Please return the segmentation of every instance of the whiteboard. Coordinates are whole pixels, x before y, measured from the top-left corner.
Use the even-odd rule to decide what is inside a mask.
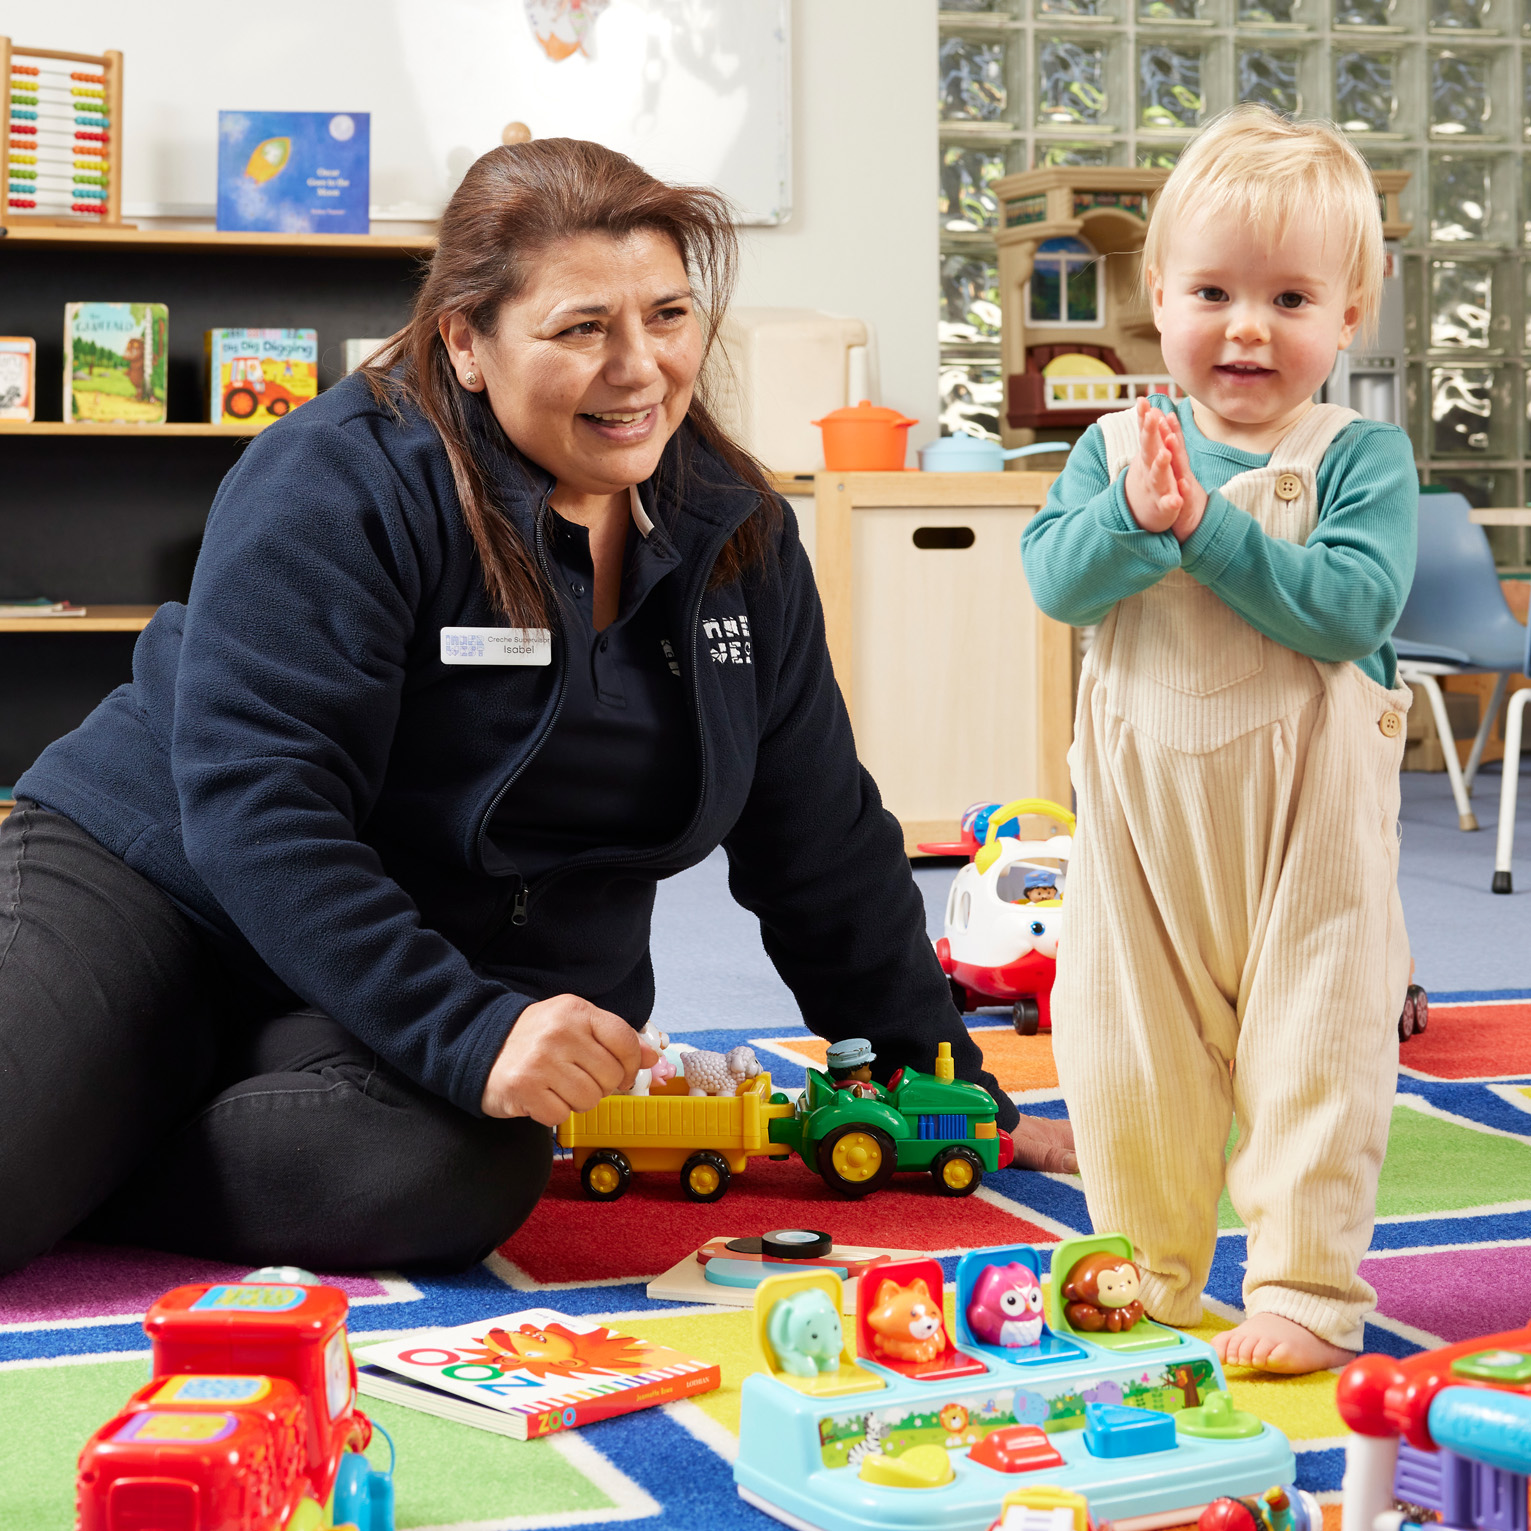
[[[264,0],[259,4],[209,4],[207,0],[164,0],[130,6],[117,0],[71,0],[69,7],[2,7],[14,43],[96,53],[115,47],[124,53],[123,216],[213,217],[215,202],[218,110],[365,111],[371,113],[371,216],[377,220],[434,220],[472,160],[499,143],[506,122],[524,121],[535,135],[590,138],[625,153],[663,179],[716,185],[735,204],[740,223],[778,224],[790,216],[790,0],[411,0]]]

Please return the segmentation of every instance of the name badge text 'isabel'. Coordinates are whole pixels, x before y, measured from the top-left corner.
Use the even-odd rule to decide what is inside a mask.
[[[551,663],[551,631],[544,628],[491,628],[443,627],[440,631],[440,658],[444,665],[512,665],[545,666]]]

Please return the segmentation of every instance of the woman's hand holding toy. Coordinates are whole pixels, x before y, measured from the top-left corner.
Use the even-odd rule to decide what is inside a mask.
[[[481,1103],[486,1116],[503,1118],[527,1116],[554,1128],[573,1113],[592,1109],[602,1097],[629,1089],[639,1068],[652,1068],[660,1056],[624,1019],[571,994],[561,994],[525,1007],[507,1038],[488,1076]]]

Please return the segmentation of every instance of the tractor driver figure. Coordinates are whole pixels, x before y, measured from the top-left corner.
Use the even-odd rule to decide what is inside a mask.
[[[1057,886],[1056,873],[1044,870],[1027,872],[1024,882],[1024,893],[1026,902],[1033,903],[1058,900],[1060,895]]]
[[[863,1098],[886,1099],[885,1091],[873,1081],[870,1067],[876,1056],[868,1040],[863,1038],[852,1038],[833,1043],[827,1048],[826,1065],[830,1076],[837,1090],[848,1090]]]

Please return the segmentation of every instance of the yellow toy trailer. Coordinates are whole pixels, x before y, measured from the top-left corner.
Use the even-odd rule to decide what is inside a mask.
[[[586,1194],[595,1200],[614,1201],[626,1191],[633,1172],[678,1171],[683,1192],[692,1200],[711,1203],[726,1194],[732,1175],[744,1171],[749,1156],[791,1157],[791,1146],[770,1141],[770,1122],[794,1115],[791,1102],[772,1103],[770,1074],[764,1071],[740,1085],[739,1093],[730,1097],[694,1097],[668,1091],[686,1089],[683,1078],[658,1087],[648,1096],[607,1096],[593,1110],[573,1115],[557,1129],[559,1146],[571,1149]]]

